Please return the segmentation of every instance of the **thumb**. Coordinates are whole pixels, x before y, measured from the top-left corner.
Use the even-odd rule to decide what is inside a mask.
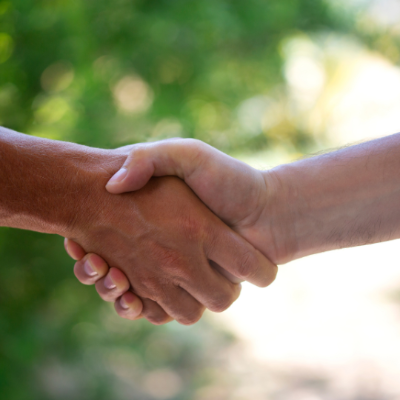
[[[146,185],[152,176],[176,175],[181,177],[184,169],[184,152],[182,152],[181,139],[169,140],[145,144],[140,144],[132,146],[131,151],[125,162],[119,171],[117,171],[107,184],[106,188],[108,192],[115,194],[138,190]]]
[[[115,173],[108,182],[106,186],[106,190],[111,193],[116,194],[137,190],[145,186],[154,173],[154,168],[150,159],[142,155],[143,152],[136,152],[133,150],[129,155],[120,170]]]

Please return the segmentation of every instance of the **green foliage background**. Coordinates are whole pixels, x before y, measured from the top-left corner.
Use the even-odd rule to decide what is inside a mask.
[[[14,0],[0,2],[0,124],[25,133],[101,147],[114,147],[139,141],[152,140],[178,135],[199,138],[226,151],[267,148],[273,145],[276,135],[261,130],[252,135],[243,134],[237,124],[236,108],[244,99],[271,91],[283,84],[280,44],[289,36],[299,33],[333,32],[356,35],[371,46],[380,45],[375,36],[355,28],[353,14],[324,0],[73,0]],[[81,286],[73,277],[71,260],[63,253],[62,238],[3,228],[0,233],[0,392],[3,399],[13,400],[56,399],[154,399],[142,386],[151,371],[171,371],[182,380],[172,399],[191,399],[196,391],[212,382],[220,365],[218,355],[235,339],[205,321],[189,329],[174,324],[155,328],[144,322],[135,323],[119,320],[108,305],[99,300],[93,288]],[[144,82],[151,105],[141,111],[125,112],[119,108],[115,97],[115,86],[126,76]],[[287,141],[300,149],[307,147],[313,140],[290,125],[283,130]]]

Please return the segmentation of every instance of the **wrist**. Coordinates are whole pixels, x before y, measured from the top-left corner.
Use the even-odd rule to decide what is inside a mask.
[[[295,233],[295,219],[298,212],[296,202],[296,196],[293,192],[293,187],[291,186],[283,168],[281,167],[261,172],[265,182],[266,192],[264,207],[257,224],[262,232],[264,247],[266,247],[265,253],[275,264],[284,264],[297,258],[298,248],[297,239]]]
[[[317,159],[308,159],[282,165],[264,173],[266,184],[269,190],[264,214],[264,220],[268,220],[267,224],[271,238],[271,242],[275,244],[277,263],[282,264],[310,255],[337,248],[336,243],[332,243],[331,236],[338,222],[342,217],[340,202],[328,195],[327,187],[332,186],[334,181],[326,176],[326,171],[319,164]],[[337,189],[333,191],[339,198],[342,192]]]
[[[120,152],[90,148],[85,146],[33,137],[1,128],[0,133],[0,187],[2,188],[0,202],[0,225],[48,233],[53,233],[68,236],[88,223],[97,209],[95,205],[96,197],[101,194],[108,179],[122,164],[126,156]]]
[[[271,233],[276,229],[274,236],[277,246],[279,257],[286,262],[306,256],[340,248],[357,246],[398,237],[395,232],[396,219],[391,212],[394,208],[389,201],[396,202],[398,198],[389,191],[384,193],[390,183],[381,182],[381,174],[374,172],[380,170],[378,165],[372,174],[365,165],[365,155],[362,148],[356,147],[324,155],[310,158],[277,167],[265,173],[271,189],[270,204],[266,211],[270,213],[272,222]],[[376,230],[374,226],[387,226]]]
[[[57,227],[56,233],[69,238],[77,238],[88,230],[100,216],[104,217],[104,208],[106,204],[113,196],[106,191],[105,187],[108,181],[122,166],[127,156],[125,153],[117,150],[106,150],[81,146],[73,151],[74,156],[72,160],[65,161],[65,166],[69,171],[70,180],[67,188],[68,192],[64,200],[65,213],[63,213]]]

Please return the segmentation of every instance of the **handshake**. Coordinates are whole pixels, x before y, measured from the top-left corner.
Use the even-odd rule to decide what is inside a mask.
[[[65,239],[65,247],[70,256],[78,261],[75,266],[75,275],[83,284],[95,284],[97,291],[103,300],[114,302],[117,313],[122,317],[133,320],[143,317],[155,324],[162,324],[174,319],[183,324],[192,324],[198,321],[206,308],[216,312],[225,311],[240,295],[241,281],[246,280],[258,286],[267,287],[275,278],[278,269],[274,263],[283,260],[267,230],[267,203],[274,189],[263,173],[222,153],[200,141],[189,139],[173,139],[160,142],[129,146],[123,149],[129,153],[122,167],[106,184],[107,191],[130,203],[120,208],[124,213],[123,223],[116,221],[111,224],[124,236],[122,240],[110,236],[109,242],[114,244],[110,250],[107,241],[98,254],[86,254],[84,248],[93,249],[89,242],[83,247],[71,239]],[[127,215],[134,210],[134,215]]]
[[[153,143],[133,145],[114,150],[104,150],[27,136],[2,128],[0,132],[0,225],[66,236],[65,246],[69,255],[76,260],[75,275],[83,284],[95,284],[97,292],[104,300],[114,302],[117,313],[127,319],[145,318],[153,324],[162,324],[174,319],[183,324],[192,324],[199,320],[206,308],[216,312],[224,311],[239,297],[242,280],[264,288],[273,282],[277,273],[277,266],[304,256],[330,250],[400,238],[400,134],[395,135],[284,165],[265,171],[259,171],[199,141],[191,139],[173,139]]]

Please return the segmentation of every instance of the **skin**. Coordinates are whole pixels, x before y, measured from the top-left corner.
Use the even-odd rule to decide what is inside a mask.
[[[153,179],[140,191],[116,196],[106,191],[105,186],[109,179],[121,166],[129,154],[130,148],[111,150],[96,149],[69,143],[47,140],[20,134],[3,128],[0,132],[0,225],[60,235],[71,238],[86,253],[94,253],[99,256],[88,257],[81,262],[83,271],[93,282],[104,299],[110,300],[107,290],[118,289],[121,293],[130,288],[135,294],[126,294],[116,306],[118,313],[125,314],[125,306],[134,304],[139,310],[139,296],[142,304],[141,315],[154,324],[164,323],[173,318],[183,324],[192,324],[200,318],[205,307],[217,312],[225,310],[240,294],[240,285],[229,280],[218,271],[222,268],[241,280],[245,279],[264,287],[274,280],[277,268],[251,245],[228,227],[207,208],[183,181],[175,177]],[[96,280],[94,272],[107,270],[108,266],[112,266],[108,279]],[[129,278],[129,286],[124,282],[125,276]],[[75,268],[76,275],[80,278],[79,268]]]
[[[245,238],[276,264],[282,264],[309,255],[335,249],[364,245],[400,238],[400,133],[390,136],[278,167],[268,171],[259,171],[201,142],[190,139],[175,139],[134,146],[120,171],[107,183],[107,191],[115,194],[138,190],[153,176],[176,175],[186,182],[205,204],[229,226]]]

